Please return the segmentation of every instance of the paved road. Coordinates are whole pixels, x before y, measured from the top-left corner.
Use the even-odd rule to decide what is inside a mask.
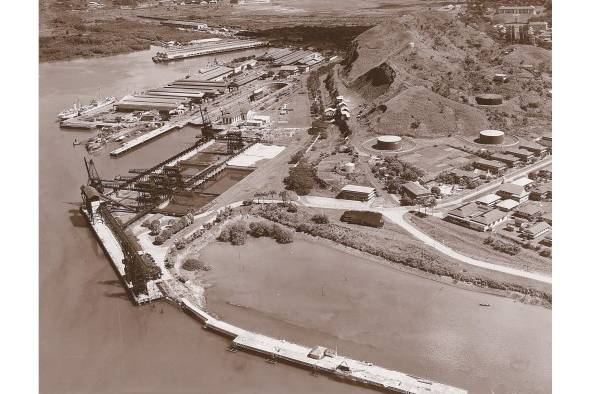
[[[552,162],[552,157],[548,157],[533,165],[526,167],[504,177],[482,186],[467,194],[459,197],[451,201],[446,202],[438,205],[437,208],[443,208],[455,205],[466,201],[478,195],[491,190],[501,185],[504,178],[505,182],[509,182],[522,177],[531,171],[535,171],[551,164]]]
[[[373,207],[367,203],[357,201],[343,200],[331,198],[308,196],[304,196],[299,199],[298,203],[305,206],[328,209],[342,209],[365,210],[373,211],[382,213],[387,219],[400,226],[413,236],[427,245],[452,258],[467,264],[499,272],[501,272],[546,283],[552,283],[552,277],[545,274],[521,270],[505,266],[499,263],[478,260],[461,254],[448,247],[432,238],[405,220],[404,215],[412,209],[408,207],[387,208]]]

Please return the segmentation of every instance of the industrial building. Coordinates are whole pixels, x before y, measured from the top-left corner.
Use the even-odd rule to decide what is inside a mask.
[[[551,226],[547,223],[545,221],[541,221],[531,225],[525,229],[524,229],[523,233],[527,239],[533,239],[537,238],[551,230]]]
[[[401,137],[393,135],[384,135],[386,136],[381,136],[377,138],[377,142],[374,148],[381,150],[399,150],[401,147],[402,141]]]
[[[536,203],[530,202],[523,205],[516,209],[514,214],[516,217],[525,219],[531,222],[532,221],[536,220],[541,217],[542,213],[541,207]]]
[[[129,95],[116,102],[114,106],[119,111],[145,111],[156,110],[161,113],[170,113],[171,111],[180,110],[190,107],[190,100],[185,98],[173,97],[165,97],[145,95],[140,94],[138,95]]]
[[[536,156],[541,156],[548,152],[548,148],[546,147],[533,142],[522,142],[519,144],[519,148],[527,150],[531,152]]]
[[[230,90],[235,90],[251,82],[256,80],[261,79],[265,72],[261,71],[254,71],[256,72],[251,72],[247,74],[242,75],[236,78],[231,82],[227,85]]]
[[[235,125],[241,122],[246,120],[246,111],[242,109],[238,108],[232,108],[234,109],[226,110],[222,111],[221,120],[222,118],[222,124],[227,125]]]
[[[201,42],[197,44],[183,47],[170,49],[162,52],[158,52],[151,58],[155,62],[165,62],[188,58],[232,51],[256,48],[269,45],[267,41],[251,40],[225,39],[213,42]]]
[[[500,186],[496,193],[499,196],[504,199],[511,199],[516,201],[520,203],[527,201],[529,197],[529,193],[528,193],[523,186],[518,185],[511,183],[505,183]]]
[[[475,201],[477,204],[485,206],[491,206],[495,205],[495,203],[501,200],[501,197],[493,193],[482,196]]]
[[[448,221],[482,232],[491,231],[499,225],[508,220],[508,213],[504,212],[499,209],[493,209],[471,202],[455,209],[449,212],[445,218]]]
[[[479,136],[478,143],[483,144],[502,144],[504,141],[504,132],[499,130],[484,130],[482,131],[481,131]]]
[[[518,158],[522,161],[527,163],[532,161],[534,158],[534,153],[528,150],[522,149],[517,149],[513,148],[506,151],[505,152],[505,153],[510,154]]]
[[[510,199],[506,199],[501,201],[496,204],[496,207],[502,211],[507,212],[512,210],[518,206],[520,205],[520,203],[514,200]]]
[[[375,188],[363,186],[353,185],[345,185],[341,190],[337,198],[350,200],[363,201],[371,201],[376,197]]]
[[[489,172],[496,175],[501,174],[506,170],[507,166],[502,162],[483,159],[475,161],[474,166],[478,169]]]
[[[216,66],[204,72],[199,74],[195,77],[191,77],[186,79],[188,81],[222,81],[226,79],[226,78],[234,73],[234,69],[229,67],[223,66]]]
[[[417,202],[432,195],[431,192],[416,182],[406,182],[401,187],[401,195],[405,195],[415,202]]]
[[[500,14],[528,14],[535,15],[536,13],[536,7],[532,5],[528,6],[502,6],[497,9],[497,13]]]
[[[383,227],[384,223],[383,217],[381,213],[377,212],[365,211],[345,211],[341,217],[340,221],[347,223],[373,227]]]
[[[491,155],[491,159],[494,160],[501,162],[505,164],[509,167],[513,167],[520,162],[519,158],[518,158],[514,156],[504,154],[496,152]]]

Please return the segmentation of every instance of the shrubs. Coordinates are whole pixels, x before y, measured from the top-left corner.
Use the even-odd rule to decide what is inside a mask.
[[[508,242],[504,242],[493,237],[489,236],[482,242],[486,245],[490,245],[494,249],[501,252],[511,255],[515,255],[519,253],[521,249],[518,245]]]
[[[276,224],[271,224],[267,222],[263,221],[258,221],[256,222],[251,222],[249,225],[250,230],[249,233],[252,236],[257,238],[262,237],[269,237],[275,239],[277,243],[284,244],[293,242],[293,235],[292,231],[287,230]]]
[[[245,245],[248,228],[245,222],[239,221],[225,226],[218,237],[218,240],[224,242],[229,242],[233,245]]]
[[[319,224],[328,224],[329,222],[327,215],[323,214],[314,214],[311,219],[314,223]]]
[[[256,238],[265,237],[269,237],[274,239],[279,243],[283,244],[293,242],[293,235],[292,231],[287,230],[276,224],[269,223],[265,221],[258,221],[252,222],[247,226],[245,222],[241,221],[226,226],[219,235],[218,240],[224,242],[230,242],[234,245],[242,245],[246,243],[246,238],[248,234]]]
[[[201,270],[208,271],[212,268],[199,260],[195,258],[189,258],[183,263],[182,268],[183,269],[187,271],[192,271]]]
[[[543,257],[548,257],[549,259],[552,255],[551,249],[547,248],[542,250],[541,250],[539,254]]]

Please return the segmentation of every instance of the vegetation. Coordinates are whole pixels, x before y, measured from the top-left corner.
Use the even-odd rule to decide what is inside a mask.
[[[248,232],[248,227],[244,221],[239,221],[225,226],[218,237],[218,240],[224,242],[229,242],[233,245],[244,245],[246,241],[246,237]]]
[[[318,178],[316,169],[308,163],[302,162],[296,167],[290,169],[288,177],[283,180],[287,190],[291,190],[300,195],[307,195],[318,183]]]
[[[433,255],[423,250],[418,250],[412,254],[392,250],[385,244],[383,239],[373,236],[369,236],[361,231],[331,223],[320,225],[311,222],[311,215],[300,212],[293,214],[288,213],[278,205],[268,205],[263,208],[259,207],[254,213],[265,218],[293,228],[297,231],[317,237],[321,237],[338,243],[385,259],[391,262],[449,278],[478,286],[507,291],[512,291],[536,297],[551,303],[552,299],[551,294],[532,288],[509,282],[494,280],[466,274],[462,269],[452,266],[440,260]]]
[[[165,40],[183,42],[206,37],[207,33],[191,31],[181,31],[174,28],[152,23],[147,23],[119,18],[113,20],[97,21],[90,23],[77,16],[68,13],[64,13],[51,21],[51,25],[54,35],[39,37],[39,58],[41,62],[48,61],[63,60],[81,57],[103,56],[149,49],[151,44],[158,44]]]
[[[486,245],[490,245],[494,249],[510,255],[515,255],[519,253],[521,249],[519,246],[511,242],[506,242],[496,239],[490,235],[482,242]]]
[[[420,169],[408,163],[402,161],[395,157],[388,157],[384,159],[383,164],[377,164],[371,168],[374,175],[385,182],[386,190],[390,193],[396,194],[400,193],[402,184],[411,181],[416,181],[424,176],[424,172]]]
[[[196,258],[189,258],[183,263],[182,268],[183,269],[187,271],[191,271],[202,270],[207,271],[211,269],[211,267],[205,264]]]
[[[324,214],[316,214],[311,217],[312,222],[313,222],[317,224],[328,224],[329,222],[328,216]]]

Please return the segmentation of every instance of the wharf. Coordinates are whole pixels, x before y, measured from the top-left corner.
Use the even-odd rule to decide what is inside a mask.
[[[110,152],[110,155],[114,157],[118,157],[127,152],[155,138],[165,134],[179,127],[180,125],[171,123],[146,133],[134,139],[129,141],[122,144],[122,146]]]
[[[311,369],[316,372],[321,372],[354,383],[366,385],[384,391],[399,393],[428,394],[467,394],[466,390],[431,381],[396,371],[383,368],[370,363],[349,358],[330,352],[325,348],[320,347],[310,348],[245,330],[223,321],[215,318],[185,298],[181,298],[181,307],[203,323],[204,327],[223,335],[232,338],[232,347],[256,353]],[[321,353],[317,358],[309,356],[320,349]]]
[[[158,53],[152,58],[154,62],[167,62],[192,57],[202,56],[220,53],[254,48],[266,46],[270,43],[266,41],[248,40],[225,40],[218,42],[208,43],[204,45],[195,46],[191,46],[183,48],[172,49]]]

